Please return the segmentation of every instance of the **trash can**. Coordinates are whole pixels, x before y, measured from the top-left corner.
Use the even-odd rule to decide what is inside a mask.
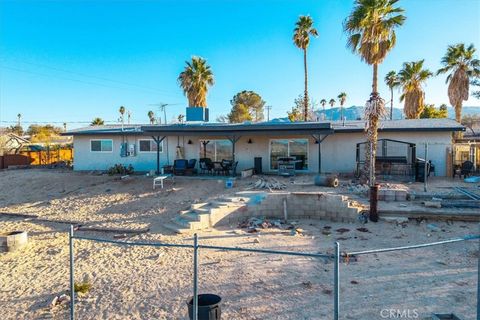
[[[217,295],[213,294],[198,294],[198,320],[221,320],[221,310],[220,305],[221,301],[221,297]],[[187,301],[188,307],[189,319],[193,320],[193,297]]]
[[[420,158],[418,158],[416,159],[415,168],[415,181],[418,182],[425,182],[425,160]],[[430,167],[431,165],[429,161],[427,164],[427,178],[429,175],[430,171]]]

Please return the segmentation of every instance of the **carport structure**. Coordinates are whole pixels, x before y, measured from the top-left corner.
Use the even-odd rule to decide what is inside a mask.
[[[229,140],[232,144],[232,159],[235,163],[235,152],[236,144],[241,137],[249,136],[261,136],[265,137],[280,136],[309,136],[313,138],[318,146],[318,173],[322,173],[321,162],[321,144],[327,136],[333,132],[332,126],[330,122],[304,122],[300,123],[258,123],[252,124],[248,123],[238,124],[212,124],[208,123],[192,124],[158,125],[149,125],[141,127],[141,131],[146,135],[150,135],[157,145],[157,149],[156,153],[157,159],[156,167],[157,173],[160,172],[160,145],[167,136],[183,136],[200,137],[206,139],[202,143],[205,150],[209,137],[223,137]],[[233,175],[237,175],[234,170]]]

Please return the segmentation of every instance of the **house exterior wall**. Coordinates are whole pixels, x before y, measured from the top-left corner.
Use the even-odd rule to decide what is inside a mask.
[[[74,170],[105,170],[117,163],[127,165],[131,164],[136,171],[147,171],[156,169],[156,152],[142,153],[138,149],[140,139],[151,139],[151,137],[134,135],[122,137],[114,136],[96,135],[98,136],[74,136]],[[237,171],[254,167],[254,157],[262,157],[262,165],[264,173],[270,171],[270,139],[308,139],[308,172],[318,172],[318,146],[311,136],[270,136],[244,135],[236,144],[236,159],[239,163]],[[365,141],[365,135],[361,133],[335,133],[327,137],[321,144],[322,152],[322,171],[334,173],[352,173],[356,168],[356,144]],[[452,136],[450,132],[393,132],[391,133],[380,133],[379,138],[391,139],[413,143],[417,145],[416,156],[424,158],[424,143],[429,142],[428,159],[432,161],[436,168],[436,175],[442,176],[446,175],[446,149],[451,146]],[[176,156],[176,149],[177,145],[183,146],[184,157],[188,159],[197,159],[201,157],[201,140],[227,139],[223,137],[183,137],[169,136],[168,141],[168,161],[167,157],[167,138],[163,142],[163,150],[160,154],[160,166],[172,164]],[[113,152],[90,152],[90,143],[91,139],[113,139]],[[122,139],[136,145],[136,156],[120,157],[120,151]],[[247,143],[250,138],[252,143]]]

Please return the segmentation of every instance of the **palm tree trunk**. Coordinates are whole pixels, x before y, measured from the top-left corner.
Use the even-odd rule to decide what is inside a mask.
[[[305,78],[304,81],[305,85],[304,94],[304,121],[307,121],[308,119],[308,81],[307,62],[307,51],[308,50],[304,49],[304,74]]]
[[[391,100],[390,115],[390,120],[393,120],[393,87],[389,89],[391,89]]]
[[[460,101],[455,107],[455,120],[459,123],[461,123],[462,117],[462,102]],[[463,133],[457,131],[454,136],[455,136],[456,139],[460,139],[463,138]]]
[[[377,93],[378,91],[377,84],[378,80],[378,64],[374,64],[373,67],[373,81],[372,85],[373,93]]]

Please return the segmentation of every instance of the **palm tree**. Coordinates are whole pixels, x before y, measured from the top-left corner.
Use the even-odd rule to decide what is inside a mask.
[[[90,124],[92,126],[97,126],[104,125],[104,120],[98,117],[94,118]]]
[[[469,94],[469,83],[476,77],[480,77],[480,61],[474,57],[476,50],[472,43],[467,47],[462,43],[449,46],[445,55],[441,61],[443,67],[437,71],[437,75],[449,72],[449,74],[446,79],[446,83],[449,83],[448,92],[450,103],[455,108],[455,118],[457,122],[461,123],[462,113],[462,102],[468,100]]]
[[[324,121],[326,117],[325,110],[325,106],[327,102],[325,99],[322,99],[320,102],[321,106],[322,104],[323,114],[323,119]]]
[[[389,87],[391,95],[390,108],[390,120],[393,120],[393,89],[398,86],[398,80],[396,72],[392,70],[393,71],[388,72],[386,75],[384,80],[386,85]]]
[[[151,111],[148,111],[147,115],[149,119],[150,123],[150,124],[154,124],[155,122],[155,116],[154,112],[150,110]]]
[[[336,100],[332,98],[332,99],[329,100],[329,104],[331,108],[333,108],[336,102]],[[333,110],[331,113],[331,120],[333,120]]]
[[[307,60],[307,49],[309,45],[310,41],[310,36],[318,37],[318,32],[313,26],[313,19],[309,16],[300,16],[298,21],[296,22],[296,26],[294,30],[293,39],[294,44],[299,48],[303,50],[304,56],[304,83],[305,87],[304,92],[304,121],[307,121],[308,117],[308,106],[309,102],[308,95],[308,83]]]
[[[398,81],[399,85],[402,89],[402,94],[400,97],[400,101],[404,101],[404,112],[407,119],[418,119],[423,110],[424,106],[424,92],[422,86],[426,80],[433,75],[429,70],[423,68],[424,59],[419,61],[404,63],[402,68],[398,74]]]
[[[192,57],[191,61],[186,63],[185,69],[180,74],[178,78],[178,82],[188,100],[189,107],[207,107],[207,103],[206,98],[208,90],[208,87],[214,85],[214,78],[210,67],[207,63],[206,60],[200,57]]]
[[[355,0],[355,7],[344,23],[344,30],[348,36],[347,46],[363,60],[369,65],[373,66],[372,93],[365,107],[365,113],[367,136],[370,146],[366,151],[365,171],[369,173],[368,177],[371,186],[375,185],[375,158],[378,135],[378,128],[379,120],[385,113],[384,100],[379,96],[377,87],[378,69],[378,65],[381,64],[391,49],[395,46],[396,40],[395,29],[403,24],[406,18],[401,14],[405,11],[399,7],[394,7],[399,0]]]
[[[340,117],[342,121],[343,119],[343,106],[346,101],[347,95],[345,92],[341,92],[337,97],[339,99],[340,105]]]

